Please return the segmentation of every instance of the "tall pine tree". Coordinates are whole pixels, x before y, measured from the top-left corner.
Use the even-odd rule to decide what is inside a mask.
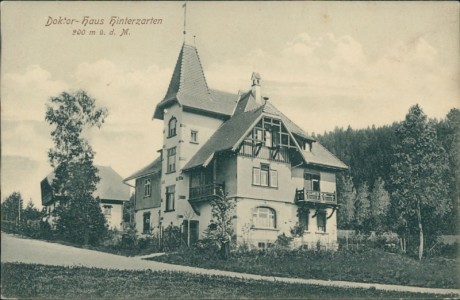
[[[387,219],[389,209],[390,201],[390,196],[384,187],[385,183],[380,177],[375,182],[371,193],[369,198],[370,202],[371,228],[375,231],[380,232],[384,231]]]
[[[343,175],[339,177],[338,186],[338,203],[341,205],[337,213],[337,217],[338,227],[342,229],[350,229],[352,226],[355,213],[355,207],[354,205],[356,196],[356,192],[353,183],[352,177],[348,175],[344,176]]]
[[[453,211],[449,218],[446,219],[446,224],[444,224],[445,230],[451,234],[458,234],[459,207],[460,197],[460,110],[456,108],[450,110],[445,119],[438,124],[438,137],[442,143],[449,157],[449,173],[450,197],[452,201]]]
[[[370,209],[369,194],[369,190],[367,182],[363,182],[358,188],[355,202],[355,223],[356,229],[363,231],[368,231],[370,230],[368,222],[370,218]]]
[[[399,142],[395,146],[395,161],[392,166],[393,170],[391,178],[394,190],[392,194],[393,198],[393,206],[398,218],[401,230],[410,234],[417,233],[419,241],[418,252],[419,260],[423,257],[425,241],[425,232],[433,236],[437,230],[437,221],[451,211],[451,203],[447,194],[448,188],[446,184],[448,165],[448,158],[443,148],[438,141],[435,128],[429,121],[419,106],[415,104],[409,111],[396,133]]]

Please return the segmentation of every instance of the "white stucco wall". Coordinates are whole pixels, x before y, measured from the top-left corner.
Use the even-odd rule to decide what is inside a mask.
[[[259,199],[243,199],[237,200],[237,210],[236,233],[238,242],[248,242],[257,246],[259,242],[268,243],[274,243],[279,235],[284,234],[291,237],[291,229],[295,226],[298,221],[297,210],[297,205],[290,203],[285,203],[278,201],[270,201]],[[322,245],[327,245],[330,247],[337,242],[336,213],[335,211],[331,218],[326,220],[326,232],[320,232],[317,227],[317,223],[316,218],[313,218],[314,212],[312,208],[309,217],[309,230],[304,233],[303,237],[294,240],[294,245],[299,246],[302,244],[307,244],[314,248],[319,240]],[[253,212],[258,207],[268,207],[272,209],[276,212],[276,229],[257,228],[253,221]],[[328,217],[333,211],[331,207],[325,210]]]
[[[104,206],[111,206],[111,214],[109,215],[104,215],[107,221],[107,224],[110,229],[121,230],[123,229],[123,223],[122,225],[123,219],[123,204],[112,204],[100,203],[101,211],[104,212]]]
[[[288,202],[293,203],[294,201],[296,188],[303,188],[303,177],[295,177],[291,170],[290,164],[264,160],[263,159],[238,156],[237,161],[237,196],[243,198],[265,199],[270,200]],[[278,175],[278,187],[265,187],[253,185],[253,167],[257,167],[260,168],[261,163],[270,165],[270,170],[276,170]]]
[[[166,227],[172,224],[176,226],[180,226],[184,219],[188,218],[200,221],[200,227],[209,225],[204,220],[205,217],[200,217],[195,214],[193,209],[188,201],[189,195],[189,175],[182,173],[182,169],[198,150],[212,135],[222,123],[222,120],[183,111],[182,107],[176,104],[167,109],[164,115],[163,151],[163,166],[161,186],[161,197],[162,201],[161,208],[162,225]],[[175,210],[171,212],[165,212],[166,198],[166,187],[175,185]],[[176,172],[167,174],[167,150],[176,146]],[[168,138],[168,125],[169,121],[173,116],[177,119],[176,136]],[[191,142],[191,130],[198,131],[197,143]]]
[[[158,227],[160,223],[160,217],[159,213],[160,209],[158,208],[151,208],[149,209],[145,209],[139,210],[135,212],[135,221],[137,234],[143,234],[143,219],[144,213],[150,213],[150,227],[153,233],[158,231]]]

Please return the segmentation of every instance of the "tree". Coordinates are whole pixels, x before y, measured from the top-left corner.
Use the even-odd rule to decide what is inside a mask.
[[[453,209],[452,214],[447,218],[445,223],[446,231],[452,234],[457,234],[458,232],[459,207],[460,197],[460,110],[455,108],[449,111],[445,119],[438,124],[438,132],[437,130],[438,137],[447,153],[449,157],[449,181],[450,189],[449,193],[451,197]]]
[[[371,193],[369,198],[370,200],[370,212],[371,218],[372,228],[377,231],[382,231],[384,225],[387,217],[390,203],[390,197],[389,193],[384,189],[385,182],[379,177],[375,182]]]
[[[354,219],[355,211],[355,207],[354,205],[356,196],[356,192],[353,183],[352,177],[347,175],[348,176],[340,176],[338,183],[338,203],[341,205],[339,209],[337,214],[338,222],[338,226],[343,229],[349,229],[352,225],[352,220]]]
[[[369,229],[367,222],[370,218],[370,208],[369,195],[368,186],[367,182],[363,182],[357,191],[356,199],[355,204],[355,223],[356,229],[363,230]]]
[[[97,199],[92,196],[100,179],[97,175],[97,169],[93,163],[95,153],[83,135],[84,131],[96,126],[100,129],[108,111],[104,108],[97,108],[94,99],[88,96],[85,92],[80,90],[74,93],[63,92],[57,97],[50,98],[46,111],[45,120],[54,128],[51,133],[51,137],[54,143],[54,148],[49,150],[48,155],[50,163],[54,170],[55,177],[52,184],[53,192],[60,200],[60,204],[55,211],[56,219],[56,230],[61,237],[69,241],[86,244],[91,243],[97,243],[106,231],[105,219],[102,213]]]
[[[21,216],[22,220],[27,221],[36,221],[40,220],[41,216],[41,212],[35,207],[33,202],[34,201],[30,200],[27,205],[25,209],[22,212]]]
[[[1,212],[2,220],[12,222],[16,222],[14,223],[19,224],[21,218],[21,214],[23,209],[23,200],[21,194],[18,192],[14,192],[11,194],[2,202],[1,207]]]
[[[130,197],[129,201],[123,203],[123,223],[126,224],[131,225],[135,223],[135,194],[133,193]]]
[[[395,162],[392,166],[392,181],[394,188],[392,195],[394,201],[392,204],[396,212],[400,231],[417,232],[419,237],[418,258],[423,258],[425,238],[424,233],[427,229],[430,234],[435,234],[437,227],[436,221],[446,215],[451,209],[451,202],[448,198],[446,184],[448,165],[448,158],[445,151],[438,141],[435,129],[432,123],[428,121],[426,116],[418,105],[411,107],[405,119],[396,132],[398,142],[395,146]]]
[[[234,233],[233,222],[234,210],[236,205],[234,199],[228,197],[221,187],[217,191],[216,196],[211,200],[212,214],[211,224],[209,225],[209,229],[207,232],[207,238],[208,238],[216,242],[220,251],[221,257],[224,259],[228,259],[230,254],[230,244]]]

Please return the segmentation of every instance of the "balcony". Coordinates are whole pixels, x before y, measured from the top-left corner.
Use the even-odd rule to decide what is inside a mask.
[[[326,204],[337,205],[337,200],[336,193],[324,192],[319,191],[307,190],[304,188],[300,189],[296,189],[296,194],[295,201],[298,203],[311,203]]]
[[[241,147],[238,153],[239,156],[241,156],[253,158],[257,157],[263,159],[279,162],[290,163],[290,159],[289,148],[285,147],[267,147],[262,144],[262,142],[256,143],[252,141],[246,140],[242,142]]]
[[[224,191],[224,187],[222,184],[218,184],[212,183],[214,184],[209,184],[195,187],[191,187],[189,191],[189,201],[192,202],[198,202],[211,200],[214,197],[218,195],[218,191],[220,190]]]

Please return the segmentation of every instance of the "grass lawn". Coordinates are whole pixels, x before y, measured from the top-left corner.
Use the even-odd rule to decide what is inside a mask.
[[[268,282],[227,278],[223,277],[170,272],[136,271],[124,271],[77,267],[62,267],[13,263],[1,263],[2,298],[41,298],[76,299],[99,298],[109,299],[176,298],[214,298],[226,298],[237,299],[246,298],[271,299],[302,298],[306,299],[329,298],[403,298],[430,299],[443,297],[435,295],[378,291],[374,289],[348,289],[307,285]]]
[[[246,253],[225,261],[213,256],[200,254],[195,250],[190,249],[180,253],[151,258],[157,261],[213,269],[217,269],[271,276],[290,277],[313,279],[336,280],[375,283],[395,284],[424,287],[443,288],[459,288],[459,267],[458,260],[441,258],[431,258],[420,261],[403,255],[390,253],[376,249],[369,249],[352,252],[345,252],[341,251],[334,253],[306,251],[302,252],[286,251],[275,251],[262,255],[258,253]]]

